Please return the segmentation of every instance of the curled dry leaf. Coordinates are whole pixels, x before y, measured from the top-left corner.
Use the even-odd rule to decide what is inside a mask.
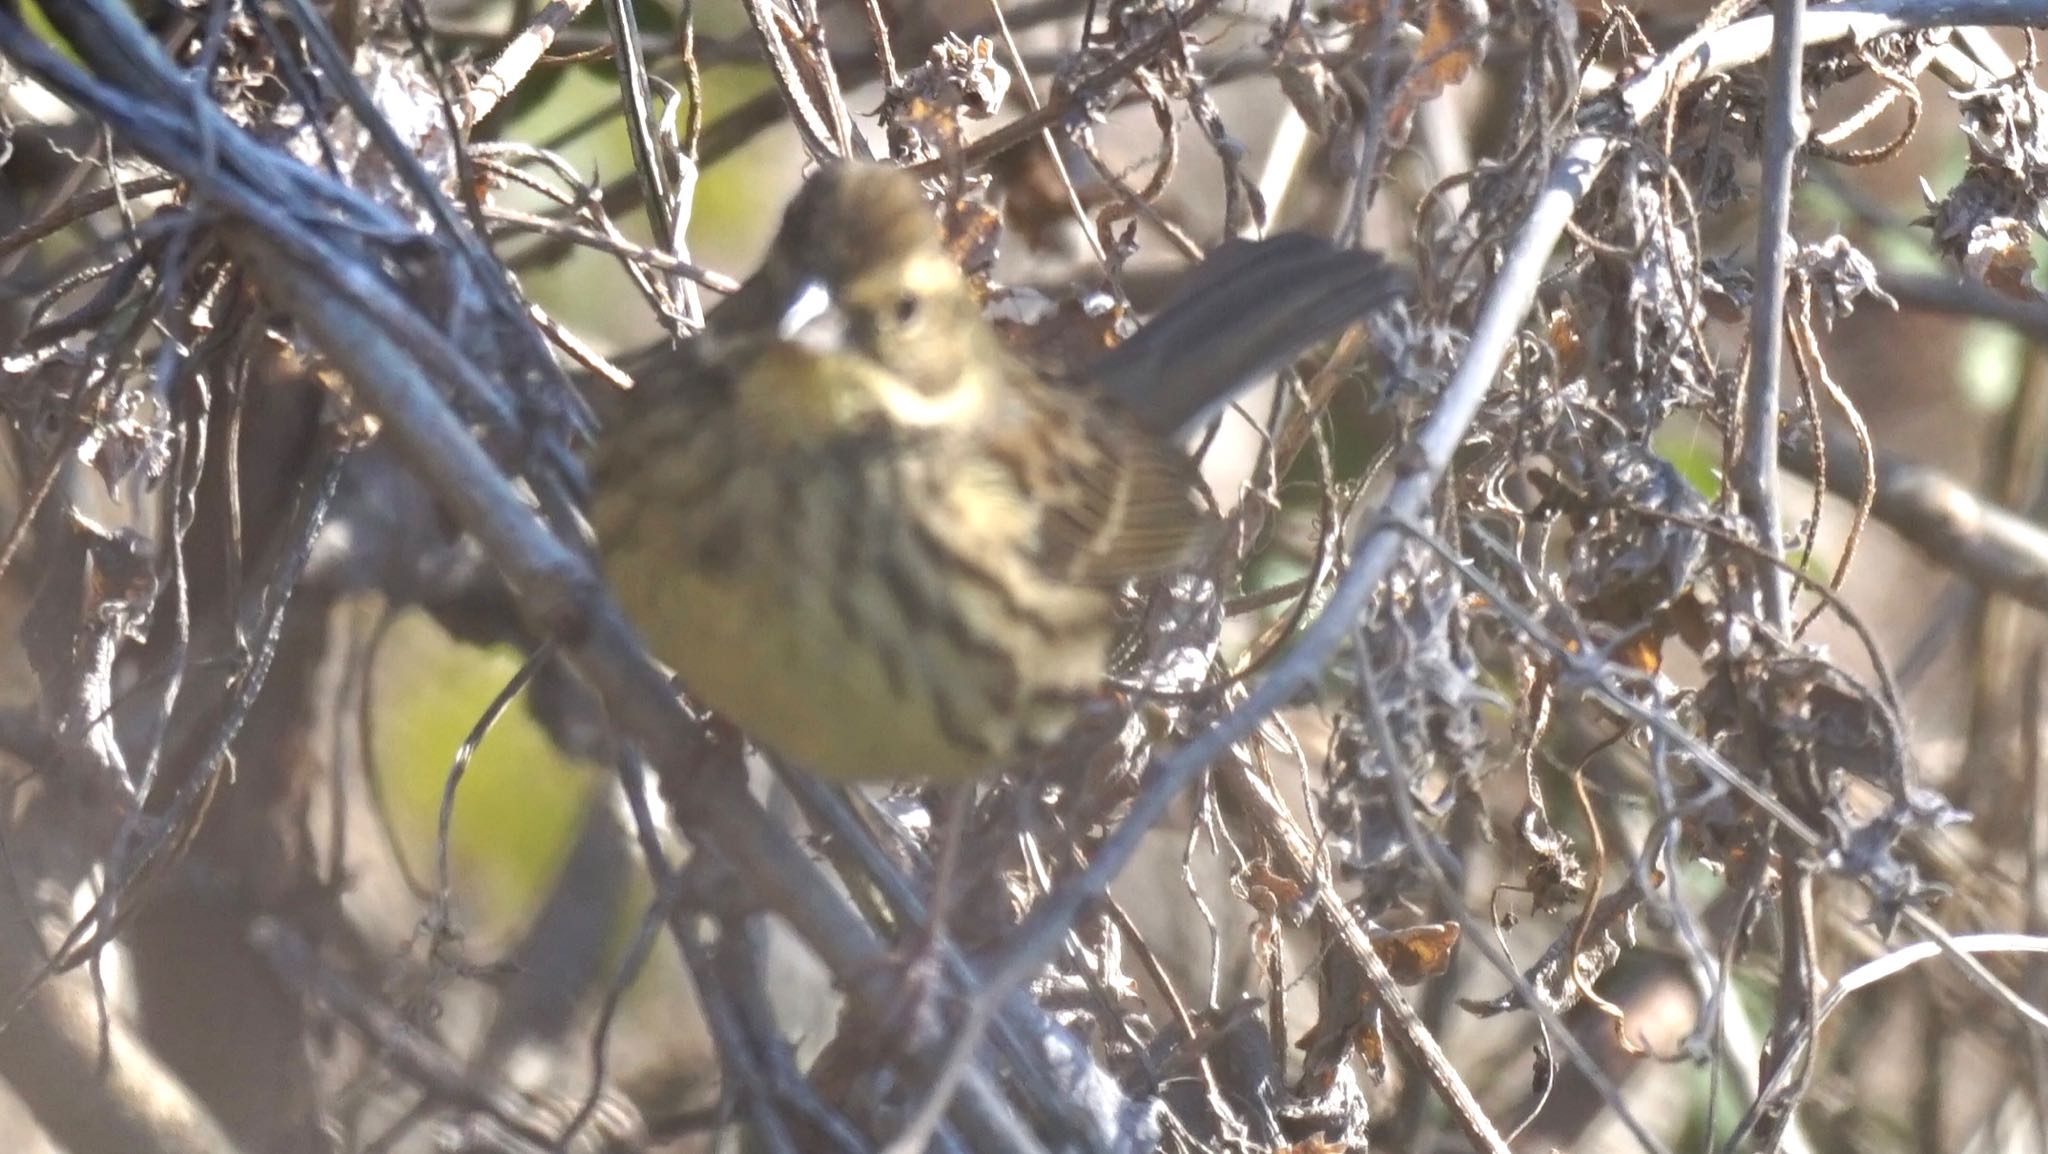
[[[1587,892],[1589,881],[1586,867],[1574,851],[1574,841],[1569,835],[1555,829],[1540,806],[1533,800],[1522,811],[1516,826],[1518,839],[1537,858],[1528,871],[1526,883],[1536,909],[1543,912],[1554,912],[1577,900]]]
[[[1327,61],[1325,51],[1304,23],[1298,23],[1282,32],[1272,46],[1275,74],[1283,94],[1312,131],[1326,137],[1352,117],[1351,99]]]
[[[879,116],[885,126],[892,158],[903,163],[922,163],[957,151],[963,140],[962,121],[990,117],[1001,107],[1010,83],[1009,73],[996,61],[993,41],[979,35],[968,41],[949,35],[933,47],[925,63],[905,73],[900,83],[886,91]]]
[[[1010,290],[995,303],[993,321],[1018,354],[1054,369],[1088,364],[1118,344],[1120,328],[1129,311],[1109,294],[1069,295],[1053,300],[1027,290]]]
[[[1524,975],[1528,984],[1548,1008],[1560,1013],[1573,1007],[1615,963],[1626,948],[1635,944],[1634,911],[1641,906],[1642,894],[1632,886],[1599,901],[1588,919],[1583,935],[1571,926]],[[1525,1008],[1520,991],[1511,989],[1493,1000],[1459,999],[1459,1006],[1481,1018]]]
[[[983,201],[962,195],[954,197],[944,215],[945,240],[949,251],[965,273],[982,282],[992,269],[999,254],[1002,225],[1000,214]]]
[[[1918,222],[1931,228],[1933,245],[1972,278],[2016,299],[2031,300],[2037,295],[2031,285],[2034,262],[2029,243],[2030,233],[2048,218],[2043,202],[2048,190],[2048,145],[2033,124],[2044,95],[2022,71],[2003,81],[1960,96],[1961,129],[1969,143],[1969,164],[1962,179],[1941,197],[1922,181],[1930,213]]]
[[[1421,105],[1441,96],[1449,87],[1463,80],[1477,62],[1484,43],[1486,12],[1478,0],[1430,0],[1422,16],[1422,39],[1415,56],[1416,66],[1407,74],[1397,102],[1388,119],[1390,140],[1404,141],[1413,114]]]

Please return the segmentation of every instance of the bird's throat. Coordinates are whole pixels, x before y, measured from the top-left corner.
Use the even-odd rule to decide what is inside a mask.
[[[848,435],[873,433],[879,424],[908,434],[969,427],[982,417],[990,391],[979,375],[966,374],[940,382],[913,382],[863,356],[846,352],[823,358],[806,349],[779,342],[762,349],[740,383],[737,401],[751,432],[764,441],[789,448],[813,448]]]

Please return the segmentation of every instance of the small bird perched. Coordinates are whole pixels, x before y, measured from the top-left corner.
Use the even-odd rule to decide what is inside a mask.
[[[1070,383],[1046,380],[1007,350],[945,247],[917,180],[894,168],[844,162],[823,167],[794,198],[763,267],[711,314],[691,371],[641,382],[598,447],[593,515],[604,573],[630,617],[692,698],[726,716],[766,750],[833,780],[968,780],[1061,733],[1103,681],[1118,630],[1118,585],[1185,565],[1215,531],[1193,462],[1168,438],[1245,385],[1400,294],[1404,277],[1375,257],[1297,235],[1225,247],[1155,322]]]

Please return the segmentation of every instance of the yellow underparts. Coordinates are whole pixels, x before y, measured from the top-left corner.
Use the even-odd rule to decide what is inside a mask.
[[[970,460],[943,466],[886,459],[850,465],[785,441],[721,454],[714,495],[693,509],[602,495],[597,511],[607,577],[629,615],[693,699],[721,713],[766,749],[820,776],[842,780],[959,780],[999,769],[1026,744],[1051,739],[1071,721],[1077,698],[1099,687],[1113,636],[1111,592],[1055,582],[1028,568],[1020,542],[1036,531],[1036,516],[1000,469]],[[686,454],[666,454],[647,468],[671,475],[670,491],[704,491]],[[933,538],[983,572],[980,584],[928,563]],[[855,493],[868,505],[857,515],[848,507]]]

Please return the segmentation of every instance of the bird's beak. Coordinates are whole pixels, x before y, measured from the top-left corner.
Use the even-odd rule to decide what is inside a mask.
[[[846,318],[827,286],[816,280],[804,280],[787,300],[777,324],[777,335],[781,340],[820,354],[839,351],[845,346],[847,334]]]

